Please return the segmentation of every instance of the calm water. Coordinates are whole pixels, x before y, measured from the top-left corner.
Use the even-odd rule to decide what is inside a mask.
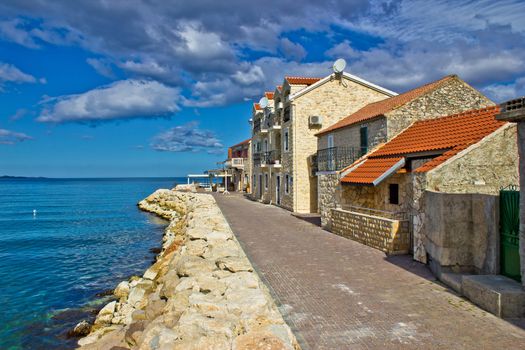
[[[97,301],[96,294],[115,287],[118,282],[134,274],[141,274],[151,263],[154,255],[149,248],[160,247],[162,235],[166,222],[137,209],[136,203],[158,188],[170,188],[176,183],[184,182],[184,178],[156,179],[92,179],[50,180],[40,179],[0,180],[0,306],[0,349],[44,349],[71,348],[77,341],[64,337],[65,329],[85,316],[78,307],[86,309]],[[38,214],[33,215],[34,208]]]

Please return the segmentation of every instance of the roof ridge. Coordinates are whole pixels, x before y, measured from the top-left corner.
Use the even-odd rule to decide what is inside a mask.
[[[478,114],[483,112],[487,112],[500,109],[500,105],[496,105],[492,106],[487,106],[482,108],[465,110],[465,111],[457,113],[450,115],[446,115],[433,118],[430,119],[420,120],[415,121],[414,124],[422,124],[431,122],[435,122],[437,120],[453,119],[454,118],[465,117],[474,114]]]

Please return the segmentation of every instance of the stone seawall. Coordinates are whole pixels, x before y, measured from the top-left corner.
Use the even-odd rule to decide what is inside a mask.
[[[80,349],[185,349],[241,350],[254,349],[299,349],[296,339],[283,319],[269,293],[255,272],[211,195],[165,190],[159,190],[138,204],[140,208],[170,220],[164,236],[163,248],[156,261],[143,275],[120,283],[114,291],[115,296],[119,299],[108,304],[100,311],[89,335],[79,341]]]

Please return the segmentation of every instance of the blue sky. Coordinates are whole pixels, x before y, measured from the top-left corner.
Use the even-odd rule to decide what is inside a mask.
[[[456,74],[497,102],[525,94],[525,5],[519,1],[366,1],[362,0],[332,1],[277,1],[255,2],[238,0],[225,2],[207,1],[86,1],[4,0],[0,5],[0,174],[60,177],[135,176],[174,176],[203,171],[225,158],[227,146],[248,138],[251,104],[282,81],[284,75],[326,76],[334,59],[342,56],[348,62],[347,71],[400,93],[448,74]]]

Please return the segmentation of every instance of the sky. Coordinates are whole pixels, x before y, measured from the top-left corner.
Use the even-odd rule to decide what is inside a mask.
[[[266,90],[273,91],[286,75],[324,77],[331,73],[332,62],[339,57],[347,61],[346,71],[391,90],[402,92],[450,74],[457,74],[497,103],[525,94],[525,4],[521,0],[437,1],[415,0],[367,1],[363,0],[329,1],[259,1],[75,0],[3,0],[0,4],[0,175],[63,177],[181,176],[214,168],[226,158],[227,147],[249,138],[251,107]]]

